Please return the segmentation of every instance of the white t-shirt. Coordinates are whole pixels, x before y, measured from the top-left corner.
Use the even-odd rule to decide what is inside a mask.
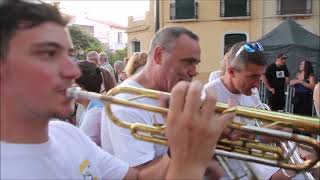
[[[80,124],[80,129],[82,129],[84,133],[88,136],[99,146],[101,146],[101,113],[103,109],[103,103],[98,100],[91,100],[89,104],[88,105],[87,109],[84,113],[84,114],[81,126]]]
[[[247,96],[242,94],[235,94],[231,92],[225,87],[220,78],[218,78],[208,83],[203,87],[206,89],[211,90],[211,89],[215,91],[216,93],[218,102],[227,103],[229,99],[233,99],[237,105],[254,108],[260,106],[259,103],[261,103],[259,98],[258,96],[256,97],[253,93],[251,96]]]
[[[256,108],[254,107],[259,107],[261,103],[259,98],[254,97],[255,95],[248,96],[241,94],[234,94],[227,89],[224,85],[221,80],[221,78],[219,78],[215,80],[206,84],[204,88],[207,90],[212,90],[216,93],[217,99],[218,102],[227,103],[229,99],[233,99],[233,100],[236,104],[240,106],[251,107]],[[254,172],[258,177],[260,179],[269,179],[275,172],[279,170],[279,168],[270,166],[263,165],[255,163],[247,163],[249,166]],[[238,160],[233,159],[229,159],[228,161],[231,166],[231,168],[235,168],[237,169],[233,169],[238,173],[236,174],[242,174],[243,172],[238,168],[242,166],[241,165],[238,161]],[[248,124],[254,125],[256,123],[254,121],[248,120],[244,118],[242,118],[238,121],[244,122]]]
[[[114,155],[120,159],[128,163],[132,167],[134,167],[143,164],[152,160],[159,156],[161,156],[167,152],[167,147],[162,145],[156,144],[135,139],[131,134],[131,132],[127,129],[120,127],[112,122],[105,114],[105,111],[102,112],[101,133],[101,147],[105,150]],[[163,118],[161,114],[133,108],[123,107],[125,106],[112,105],[112,110],[117,117],[128,122],[133,123],[140,123],[144,124],[153,125],[154,121],[159,124],[164,124],[165,120]],[[133,101],[145,104],[159,106],[159,102],[157,100],[146,98],[142,98]],[[130,79],[127,79],[118,86],[131,86],[143,88],[140,84]],[[115,97],[120,98],[127,99],[135,95],[123,94],[123,93],[118,95]]]
[[[127,174],[129,167],[127,164],[105,152],[97,146],[85,135],[77,128],[67,123],[60,121],[50,121],[49,126],[49,139],[47,142],[39,144],[14,144],[1,141],[1,179],[75,179],[79,180],[84,179],[122,179]]]
[[[77,103],[76,116],[76,123],[77,127],[81,127],[80,126],[82,122],[84,113],[86,108],[81,104],[79,103]]]
[[[222,72],[221,70],[216,70],[218,71],[214,71],[210,73],[208,81],[210,82],[220,77]]]

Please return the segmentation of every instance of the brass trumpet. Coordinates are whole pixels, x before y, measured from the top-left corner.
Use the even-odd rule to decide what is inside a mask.
[[[311,168],[320,160],[320,143],[313,138],[302,135],[271,129],[269,128],[275,125],[294,128],[319,134],[319,128],[320,120],[315,118],[268,111],[238,106],[230,108],[225,104],[217,103],[216,110],[219,113],[235,112],[237,115],[252,119],[257,119],[269,123],[267,127],[260,127],[232,122],[229,126],[229,128],[255,134],[276,138],[282,141],[293,141],[299,144],[303,144],[310,147],[314,150],[315,157],[300,164],[289,163],[289,157],[285,157],[284,152],[280,147],[275,147],[254,141],[246,141],[248,140],[233,142],[226,140],[220,140],[214,154],[236,159],[268,165],[275,166],[286,169],[298,171],[306,170]],[[148,105],[135,102],[131,100],[124,99],[113,97],[116,95],[122,93],[132,94],[138,96],[133,99],[142,98],[148,98],[157,99],[161,96],[165,96],[170,97],[170,93],[163,92],[147,89],[131,87],[116,87],[112,89],[105,95],[81,90],[80,88],[72,87],[67,90],[68,97],[76,98],[99,99],[105,103],[105,110],[110,119],[116,124],[121,127],[126,128],[131,130],[131,134],[136,138],[140,140],[166,145],[167,141],[165,135],[165,125],[160,125],[153,126],[137,123],[130,123],[120,120],[112,112],[111,105],[114,104],[141,109],[157,113],[165,114],[169,113],[167,108]]]

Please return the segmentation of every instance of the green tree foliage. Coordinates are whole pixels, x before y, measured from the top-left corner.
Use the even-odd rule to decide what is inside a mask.
[[[79,27],[75,26],[70,26],[69,29],[70,33],[74,46],[75,52],[75,56],[76,58],[81,60],[85,59],[85,53],[91,51],[103,52],[104,50],[104,48],[102,44],[99,40],[87,33],[81,30]]]
[[[119,60],[123,61],[122,60],[126,57],[127,57],[127,48],[126,48],[122,50],[116,50],[115,52],[109,53],[109,63],[113,65],[114,63],[115,62]]]

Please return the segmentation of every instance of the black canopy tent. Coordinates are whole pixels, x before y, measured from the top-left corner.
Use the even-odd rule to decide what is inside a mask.
[[[281,24],[258,40],[256,40],[263,45],[268,62],[270,64],[274,62],[276,57],[278,53],[284,53],[288,56],[287,63],[291,78],[294,78],[298,70],[300,62],[305,59],[311,62],[317,78],[317,80],[320,80],[320,37],[308,31],[302,27],[292,19],[285,19]]]

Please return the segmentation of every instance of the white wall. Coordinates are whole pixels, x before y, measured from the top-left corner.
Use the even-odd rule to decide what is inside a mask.
[[[94,37],[95,37],[101,41],[103,43],[109,43],[109,38],[110,26],[100,23],[93,21],[90,20],[84,17],[78,16],[77,16],[76,20],[76,24],[85,25],[89,25],[94,27]]]
[[[123,29],[112,27],[109,33],[109,46],[111,50],[115,50],[124,49],[127,45],[128,37],[125,29]],[[122,40],[122,42],[118,42],[118,33],[121,32]]]

